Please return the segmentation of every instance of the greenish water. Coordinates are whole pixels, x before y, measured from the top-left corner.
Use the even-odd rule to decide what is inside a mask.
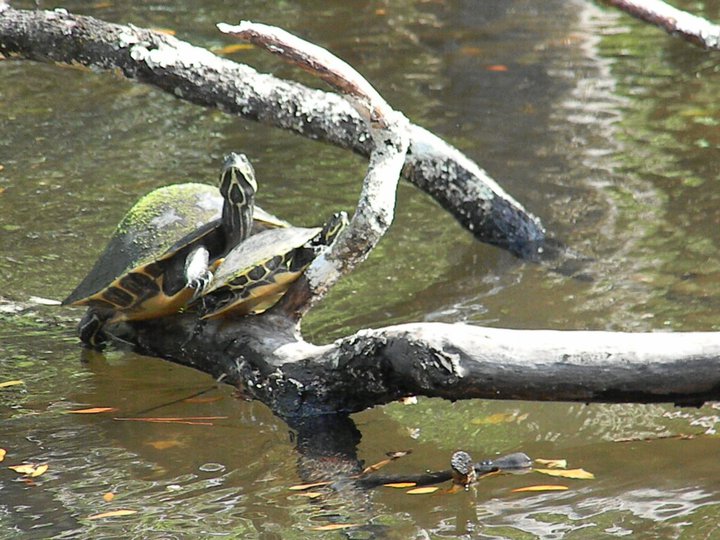
[[[471,156],[566,243],[595,259],[586,269],[593,282],[574,280],[475,242],[426,196],[406,184],[400,187],[396,223],[369,260],[330,294],[305,323],[306,334],[319,343],[363,328],[416,320],[461,321],[511,328],[647,330],[718,330],[720,299],[719,81],[715,57],[592,3],[509,1],[236,3],[155,1],[67,2],[66,9],[111,21],[175,30],[178,37],[212,49],[232,44],[215,30],[214,23],[250,19],[279,25],[324,45],[359,69],[391,103]],[[101,355],[83,353],[73,334],[79,311],[42,308],[28,316],[0,315],[0,382],[21,379],[25,384],[0,389],[0,446],[9,452],[0,468],[0,538],[552,538],[714,538],[720,534],[719,406],[677,410],[670,406],[592,405],[513,402],[420,400],[417,405],[392,404],[352,416],[356,426],[337,427],[359,459],[372,464],[390,450],[413,449],[413,454],[387,467],[390,473],[446,469],[451,452],[461,447],[479,458],[522,450],[533,457],[560,458],[594,473],[596,480],[559,480],[535,475],[489,477],[468,493],[419,496],[385,488],[366,493],[340,490],[313,501],[287,490],[311,471],[353,465],[322,454],[322,443],[277,419],[263,405],[244,401],[205,375],[170,363],[112,349]],[[62,299],[90,268],[118,221],[137,198],[157,186],[194,180],[215,183],[223,153],[246,152],[256,165],[261,206],[297,224],[316,224],[338,209],[352,210],[365,168],[364,160],[337,149],[191,105],[109,74],[18,61],[0,61],[0,297],[22,300],[32,295]],[[241,50],[230,57],[278,75],[316,83],[258,50]],[[158,416],[217,416],[213,426],[122,422],[152,408]],[[48,472],[29,483],[2,466],[28,462],[49,464]],[[544,483],[565,483],[567,492],[513,494],[512,488]],[[137,510],[136,514],[90,522],[86,516],[116,509]],[[343,533],[310,530],[334,521],[359,524]],[[68,415],[69,408],[117,407],[111,414]],[[720,20],[720,2],[705,2],[701,14]],[[199,402],[185,399],[210,387]]]

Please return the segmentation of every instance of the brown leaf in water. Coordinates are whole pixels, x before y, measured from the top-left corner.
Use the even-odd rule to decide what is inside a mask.
[[[324,493],[320,492],[304,492],[302,493],[298,493],[297,496],[300,496],[309,498],[314,499],[324,495]]]
[[[118,510],[110,511],[92,515],[88,516],[87,519],[92,520],[101,519],[111,517],[117,517],[131,515],[138,512],[134,510],[120,509]]]
[[[504,65],[490,65],[486,67],[486,70],[494,72],[504,72],[508,71],[508,67]]]
[[[222,47],[221,48],[213,49],[213,53],[214,52],[221,55],[230,54],[243,50],[249,50],[255,47],[251,44],[243,43],[238,44],[233,44]]]
[[[30,478],[34,478],[39,476],[46,472],[48,470],[49,466],[50,465],[45,464],[37,466],[34,471],[33,471],[28,475]]]
[[[144,443],[151,446],[157,450],[164,450],[178,446],[182,444],[179,440],[172,439],[168,440],[151,441]]]
[[[519,493],[520,492],[531,492],[554,491],[564,491],[570,489],[566,486],[560,485],[533,485],[510,490],[513,492]]]
[[[435,486],[429,486],[427,487],[422,487],[409,490],[405,493],[410,494],[416,495],[423,494],[430,494],[436,492],[439,488]]]
[[[595,478],[594,474],[584,470],[585,469],[572,469],[568,470],[554,469],[532,469],[536,472],[552,476],[565,478],[576,479],[593,479]]]
[[[30,478],[34,478],[39,476],[48,470],[49,466],[46,464],[40,465],[26,464],[21,465],[9,466],[8,468],[20,474],[22,474]]]
[[[94,414],[117,411],[119,409],[112,407],[95,407],[91,408],[75,410],[64,411],[69,414]]]
[[[4,449],[0,448],[0,462],[3,461],[7,453],[8,452]]]
[[[109,8],[113,6],[112,2],[98,2],[92,5],[92,7],[96,9],[104,9]]]
[[[332,531],[345,529],[352,528],[360,526],[360,523],[347,523],[343,524],[331,524],[320,526],[315,527],[311,527],[310,530],[321,531]]]

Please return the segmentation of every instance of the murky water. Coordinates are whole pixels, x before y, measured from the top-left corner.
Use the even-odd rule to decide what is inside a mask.
[[[250,19],[277,24],[328,47],[362,71],[393,105],[472,156],[570,246],[596,259],[585,269],[594,281],[573,280],[474,241],[424,195],[406,184],[400,188],[397,221],[371,258],[319,306],[305,325],[306,334],[320,342],[366,327],[415,320],[461,321],[516,328],[647,330],[708,330],[720,328],[720,231],[718,70],[715,57],[620,15],[585,2],[471,1],[292,3],[156,2],[66,2],[67,9],[112,21],[176,30],[179,37],[213,49],[231,43],[215,31],[214,22]],[[3,464],[49,463],[49,471],[30,482],[0,467],[0,538],[293,538],[346,536],[352,538],[714,538],[720,534],[719,408],[675,409],[671,406],[585,405],[509,402],[421,400],[414,407],[395,404],[353,415],[354,425],[333,426],[338,439],[367,464],[381,459],[386,451],[412,448],[414,454],[387,467],[390,473],[445,469],[451,452],[460,447],[479,457],[523,451],[533,457],[562,458],[595,474],[596,480],[557,480],[536,475],[490,477],[468,492],[420,497],[385,488],[366,493],[343,490],[312,500],[287,490],[314,468],[327,470],[330,459],[316,439],[274,417],[262,404],[244,402],[203,374],[162,361],[114,350],[99,355],[82,353],[73,334],[78,311],[49,308],[33,318],[0,315],[0,382],[21,379],[25,384],[0,389],[0,446],[9,452]],[[260,205],[295,223],[312,224],[354,204],[366,163],[346,152],[200,108],[114,76],[42,64],[1,61],[0,76],[0,297],[64,297],[87,271],[121,216],[141,194],[166,183],[193,180],[214,182],[223,153],[244,150],[257,165]],[[260,51],[244,49],[231,57],[283,76],[313,81]],[[214,426],[121,421],[152,410],[159,416],[215,416]],[[513,494],[514,487],[561,482],[568,492]],[[137,510],[136,514],[90,522],[86,516],[116,509]],[[110,415],[68,415],[69,408],[117,407]],[[336,522],[359,524],[343,532],[318,533],[310,528]],[[706,2],[704,15],[720,20],[720,2]]]

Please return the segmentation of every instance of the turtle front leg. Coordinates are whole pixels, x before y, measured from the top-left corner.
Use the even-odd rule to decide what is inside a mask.
[[[104,325],[110,317],[110,314],[102,313],[90,307],[78,324],[78,335],[84,346],[97,350],[101,350],[105,347],[104,343],[108,340],[108,336],[103,330]]]
[[[198,247],[191,252],[186,259],[185,264],[184,271],[187,287],[193,290],[191,301],[199,297],[205,291],[212,281],[213,277],[213,268],[209,264],[209,251],[204,247]]]

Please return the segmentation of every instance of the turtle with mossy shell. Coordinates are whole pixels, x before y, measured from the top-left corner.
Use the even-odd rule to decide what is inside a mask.
[[[331,244],[348,223],[347,213],[339,211],[321,228],[287,227],[267,230],[252,236],[231,250],[216,270],[212,282],[196,301],[203,319],[240,316],[260,313],[273,306],[316,257],[322,248]]]
[[[288,224],[253,206],[257,187],[253,167],[244,155],[232,153],[225,160],[220,176],[220,194],[216,187],[194,183],[172,185],[157,189],[140,199],[122,219],[106,248],[90,272],[62,304],[90,307],[79,325],[79,338],[89,346],[99,347],[106,337],[102,329],[106,323],[156,318],[178,312],[212,280],[213,262],[251,234],[251,229],[261,230],[268,227],[281,227]],[[253,222],[254,215],[266,221]]]

